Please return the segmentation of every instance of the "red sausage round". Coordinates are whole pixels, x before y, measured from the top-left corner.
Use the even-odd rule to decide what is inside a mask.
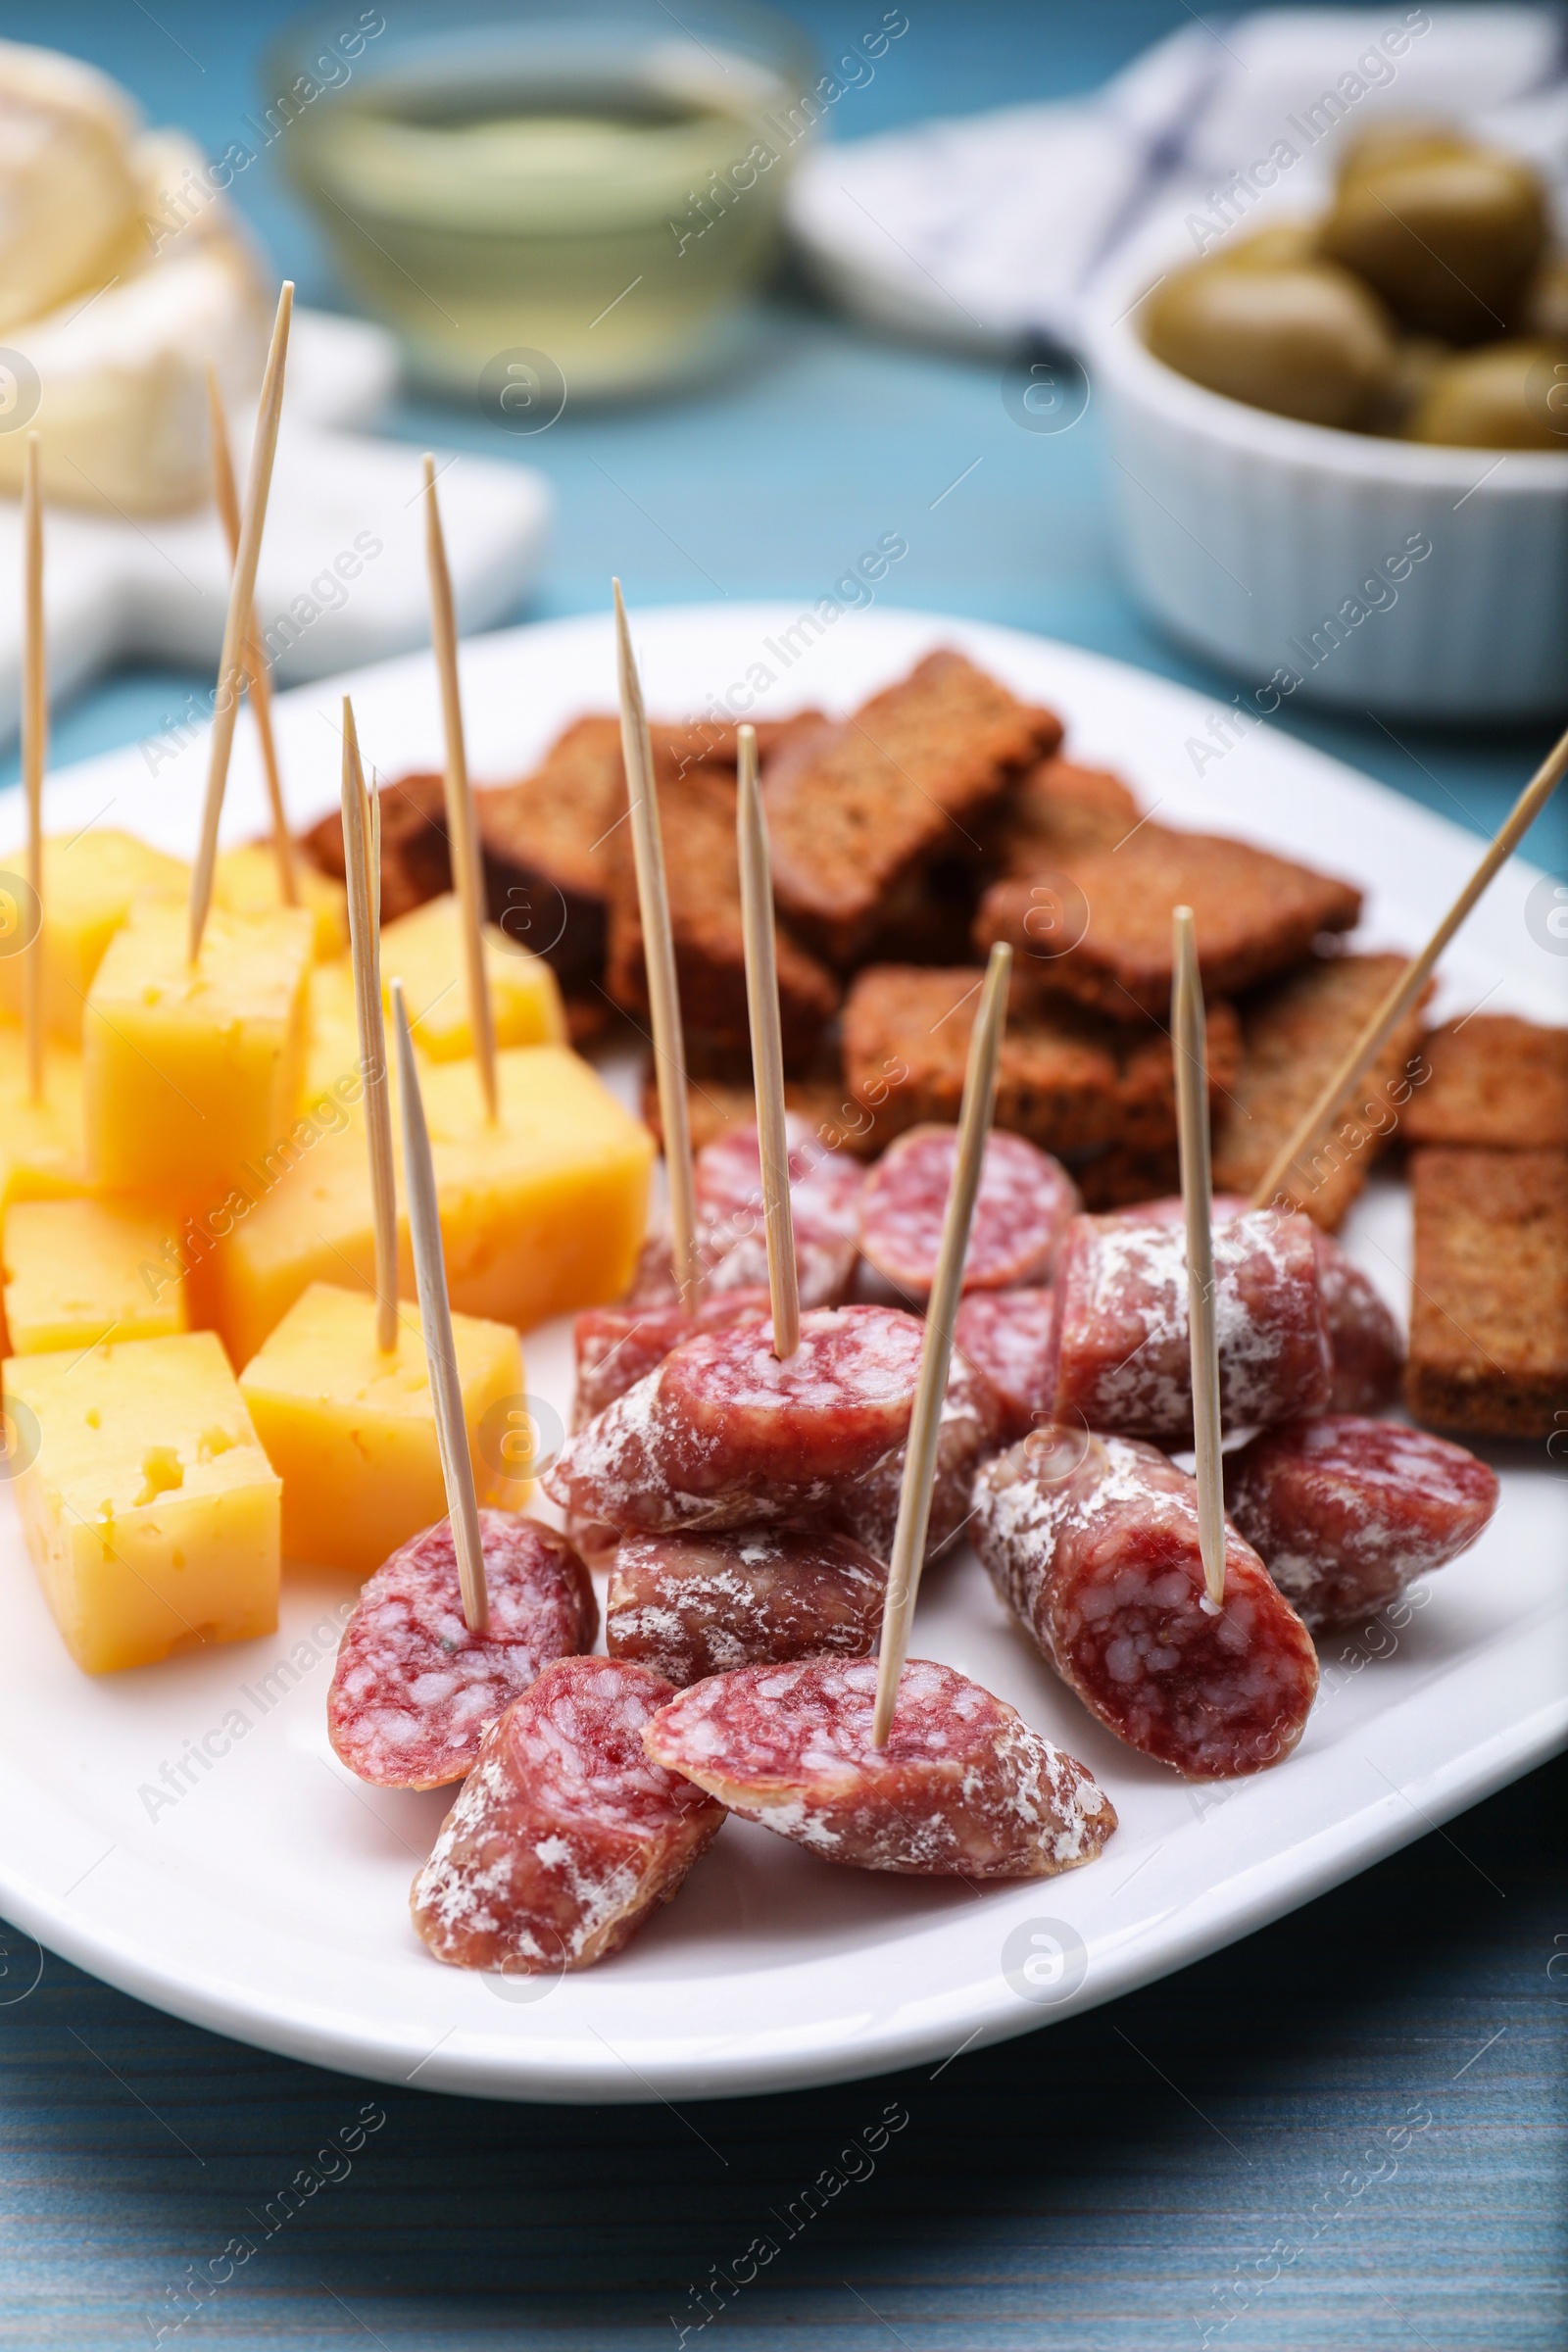
[[[662,1675],[677,1688],[749,1664],[781,1662],[813,1654],[866,1655],[875,1645],[884,1608],[887,1569],[865,1546],[835,1531],[761,1526],[711,1534],[626,1537],[614,1555],[606,1609],[607,1647],[612,1656],[635,1660]]]
[[[1062,1165],[1024,1138],[994,1129],[986,1141],[980,1183],[963,1272],[964,1292],[995,1291],[1044,1280],[1050,1275],[1063,1231],[1080,1204],[1077,1190]],[[904,1296],[924,1300],[933,1283],[956,1154],[957,1127],[922,1124],[898,1137],[870,1172],[860,1198],[860,1251]]]

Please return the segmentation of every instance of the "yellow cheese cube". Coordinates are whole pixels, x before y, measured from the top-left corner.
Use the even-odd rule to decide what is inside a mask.
[[[382,980],[402,979],[416,1045],[430,1061],[445,1061],[469,1056],[473,1052],[458,900],[447,892],[386,926],[381,939]],[[483,933],[484,956],[499,1048],[565,1043],[567,1031],[559,986],[553,968],[541,957],[515,947],[495,925],[485,925]]]
[[[187,870],[183,862],[122,831],[92,827],[78,835],[47,838],[43,845],[42,1004],[45,1026],[54,1036],[74,1044],[81,1040],[85,996],[112,936],[121,927],[134,899],[145,890],[178,893],[186,888]],[[23,1003],[22,957],[16,954],[0,956],[0,1015],[20,1020]],[[11,870],[22,872],[23,853],[15,850],[0,859]]]
[[[564,1048],[538,1045],[498,1056],[502,1114],[494,1129],[485,1122],[473,1061],[431,1064],[423,1076],[452,1301],[457,1309],[528,1329],[549,1317],[618,1298],[631,1280],[645,1230],[653,1141],[646,1128],[615,1100],[590,1066]],[[213,1260],[212,1316],[235,1362],[245,1364],[311,1282],[373,1282],[373,1246],[365,1135],[360,1125],[322,1139],[253,1205],[219,1244]],[[415,1287],[405,1220],[400,1219],[400,1294],[412,1299]]]
[[[5,1396],[23,1456],[37,1448],[14,1485],[24,1531],[58,1627],[74,1660],[89,1673],[111,1672],[217,1642],[246,1640],[275,1630],[279,1584],[279,1480],[265,1456],[216,1335],[196,1333],[108,1345],[81,1357],[68,1352],[12,1357],[4,1367]]]
[[[313,918],[302,908],[241,914],[214,906],[196,965],[187,961],[187,912],[179,900],[139,899],[107,950],[89,994],[83,1044],[83,1105],[88,1168],[102,1188],[217,1204],[252,1161],[261,1161],[289,1132],[297,1115],[304,1077]]]
[[[82,1064],[79,1053],[50,1040],[45,1049],[43,1100],[34,1103],[27,1088],[24,1048],[19,1028],[0,1023],[0,1212],[17,1200],[75,1199],[90,1189],[84,1154],[82,1121]]]
[[[304,1092],[308,1100],[347,1079],[355,1079],[359,1073],[360,1048],[352,966],[346,957],[314,964],[308,982],[308,1035]]]
[[[262,1446],[282,1480],[282,1543],[286,1553],[368,1576],[406,1541],[447,1514],[423,1339],[416,1308],[400,1307],[395,1353],[382,1355],[375,1343],[375,1300],[366,1293],[314,1283],[296,1301],[240,1376],[240,1388]],[[507,1410],[524,1411],[524,1375],[518,1339],[513,1327],[459,1314],[452,1321],[470,1454],[481,1502],[520,1509],[531,1488],[516,1475]]]
[[[270,839],[232,848],[220,854],[215,870],[214,903],[234,912],[258,912],[273,909],[283,905],[275,851]],[[312,914],[314,922],[314,956],[324,963],[348,953],[349,937],[346,887],[315,866],[301,851],[296,850],[293,861],[299,904]]]
[[[20,1356],[65,1349],[78,1352],[107,1339],[125,1341],[172,1335],[187,1328],[183,1288],[177,1277],[171,1280],[160,1256],[172,1232],[169,1218],[145,1207],[117,1200],[82,1199],[16,1203],[7,1210],[4,1227],[5,1317],[10,1348]]]

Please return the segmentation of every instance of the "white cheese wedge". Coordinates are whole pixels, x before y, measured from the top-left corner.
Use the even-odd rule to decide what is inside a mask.
[[[104,75],[75,60],[39,48],[0,41],[0,336],[20,321],[37,317],[103,282],[113,271],[112,256],[134,220],[136,191],[127,152],[135,127],[135,113],[126,97]]]

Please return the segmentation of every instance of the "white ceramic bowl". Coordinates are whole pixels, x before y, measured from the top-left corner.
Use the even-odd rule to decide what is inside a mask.
[[[1171,634],[1241,678],[1241,702],[1268,714],[1283,694],[1409,717],[1498,720],[1558,712],[1568,704],[1568,455],[1423,446],[1298,422],[1210,392],[1159,363],[1142,341],[1140,295],[1155,281],[1160,264],[1145,259],[1099,299],[1085,333],[1096,396],[1102,411],[1127,553],[1137,592]],[[1194,258],[1175,247],[1169,266]]]

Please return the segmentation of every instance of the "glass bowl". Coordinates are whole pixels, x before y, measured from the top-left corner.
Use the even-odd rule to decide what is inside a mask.
[[[811,94],[813,61],[801,32],[784,18],[741,0],[479,0],[456,12],[432,0],[393,0],[347,23],[341,10],[302,21],[270,52],[267,78],[286,172],[315,212],[351,298],[397,332],[415,377],[430,388],[471,394],[511,430],[539,430],[570,397],[604,398],[655,390],[706,372],[738,338],[742,302],[775,256],[785,182],[822,109]]]

